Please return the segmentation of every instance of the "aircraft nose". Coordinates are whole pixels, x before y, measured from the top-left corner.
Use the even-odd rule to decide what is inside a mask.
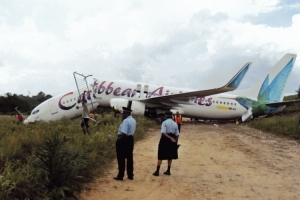
[[[29,116],[22,122],[25,124],[27,124],[31,122],[32,121],[30,116]]]

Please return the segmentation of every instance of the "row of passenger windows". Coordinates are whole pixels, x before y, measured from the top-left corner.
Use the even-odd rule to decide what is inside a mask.
[[[231,102],[232,103],[226,102],[219,101],[221,102],[217,101],[212,101],[212,103],[221,104],[225,105],[229,105],[234,106],[232,105],[236,106],[236,103],[233,103]],[[66,100],[66,103],[69,103],[69,101],[72,102],[72,101],[76,101],[76,98],[72,98],[74,99]],[[64,101],[61,103],[65,104],[65,101]]]
[[[213,103],[226,105],[230,105],[234,106],[232,105],[236,106],[236,103],[222,102],[223,101],[218,102],[220,101],[213,101]]]
[[[74,101],[76,101],[76,98],[75,98],[61,102],[64,104],[66,103],[64,102],[68,103]]]

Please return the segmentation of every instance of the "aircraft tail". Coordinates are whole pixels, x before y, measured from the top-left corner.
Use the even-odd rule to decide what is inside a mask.
[[[286,83],[290,75],[290,73],[294,65],[297,55],[288,53],[283,56],[270,70],[266,77],[265,77],[258,82],[252,87],[249,89],[241,91],[239,91],[233,92],[236,94],[240,96],[245,96],[251,99],[266,103],[279,102],[283,100],[285,87],[286,87]]]

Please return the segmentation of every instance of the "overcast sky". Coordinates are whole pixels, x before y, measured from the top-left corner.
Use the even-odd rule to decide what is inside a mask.
[[[294,93],[300,85],[300,6],[299,0],[212,0],[208,1],[200,0],[191,1],[167,0],[88,0],[84,1],[74,0],[0,0],[0,95],[2,96],[8,92],[13,94],[34,95],[41,91],[47,94],[54,95],[76,89],[73,72],[90,75],[95,78],[104,79],[131,80],[137,82],[144,82],[191,88],[195,89],[220,86],[225,83],[247,62],[253,62],[239,89],[246,89],[265,76],[267,71],[286,53],[292,53],[299,54],[286,89],[286,93]]]

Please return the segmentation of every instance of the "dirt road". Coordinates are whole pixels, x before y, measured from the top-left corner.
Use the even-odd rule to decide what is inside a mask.
[[[179,149],[179,160],[174,160],[171,170],[171,177],[163,174],[167,167],[167,162],[163,161],[160,172],[160,176],[156,177],[151,174],[156,170],[157,147],[160,136],[160,128],[149,130],[147,138],[136,143],[134,153],[134,159],[135,173],[134,180],[130,180],[126,179],[122,181],[112,180],[117,173],[117,165],[116,160],[113,168],[109,171],[105,177],[99,179],[91,186],[92,190],[83,192],[81,196],[82,200],[114,199],[133,200],[145,199],[146,200],[167,200],[180,199],[180,200],[209,199],[300,199],[300,145],[295,141],[278,138],[273,136],[248,127],[242,124],[238,125],[232,124],[218,124],[220,125],[197,123],[186,123],[182,124],[182,130],[179,142],[181,146]]]

